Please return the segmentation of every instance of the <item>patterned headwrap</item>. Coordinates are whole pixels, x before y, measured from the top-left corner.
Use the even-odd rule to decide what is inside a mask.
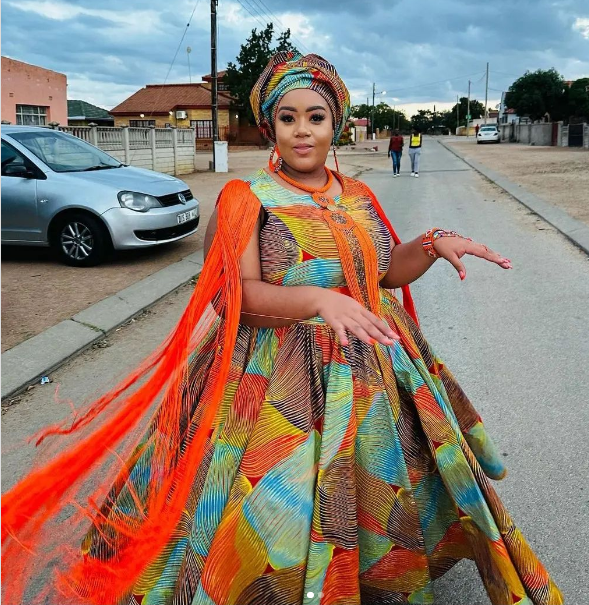
[[[338,140],[343,131],[350,112],[350,95],[345,85],[331,64],[320,56],[312,54],[304,56],[297,52],[280,52],[273,56],[253,88],[250,97],[251,105],[258,125],[263,135],[271,141],[275,143],[275,122],[279,101],[284,95],[293,90],[302,88],[314,90],[325,99],[332,112],[334,119],[334,143]]]

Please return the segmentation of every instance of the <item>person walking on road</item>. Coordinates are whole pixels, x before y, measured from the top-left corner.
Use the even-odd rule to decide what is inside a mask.
[[[390,139],[388,151],[388,156],[392,157],[393,169],[393,176],[395,177],[399,176],[400,170],[401,160],[404,143],[404,139],[397,128],[395,130],[393,135]]]
[[[422,135],[419,128],[414,127],[410,136],[409,154],[411,162],[411,176],[419,177],[419,171],[420,159],[422,143]]]
[[[6,603],[202,605],[293,605],[401,603],[434,603],[433,582],[463,558],[473,559],[493,605],[561,605],[561,594],[507,512],[489,480],[502,478],[507,471],[475,408],[420,329],[409,286],[441,259],[450,262],[463,280],[467,254],[510,270],[510,260],[482,245],[438,226],[402,244],[370,187],[325,166],[330,149],[339,138],[350,112],[350,94],[333,66],[321,57],[289,52],[276,53],[260,76],[249,97],[261,133],[274,144],[268,165],[244,179],[229,180],[221,192],[205,236],[205,263],[185,312],[165,342],[114,389],[39,435],[38,441],[64,435],[56,454],[46,458],[2,498],[2,578]],[[395,287],[403,291],[402,303],[394,294]]]

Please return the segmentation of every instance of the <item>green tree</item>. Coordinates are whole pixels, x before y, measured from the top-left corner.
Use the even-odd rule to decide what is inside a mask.
[[[374,123],[375,129],[383,130],[388,127],[389,129],[396,128],[403,130],[407,130],[411,125],[403,112],[395,110],[388,104],[382,102],[374,107]],[[351,117],[372,119],[372,105],[362,104],[352,107]]]
[[[428,131],[432,127],[433,123],[434,116],[432,110],[418,110],[417,114],[414,114],[411,118],[411,123],[413,128],[418,128],[423,133]]]
[[[370,105],[364,104],[356,105],[351,107],[351,116],[355,118],[370,118],[372,109]]]
[[[573,82],[568,92],[568,106],[567,117],[580,117],[589,118],[589,78],[582,78]]]
[[[458,103],[453,106],[448,112],[444,112],[441,121],[441,123],[450,129],[452,133],[455,133],[456,128],[459,126],[465,126],[468,106],[468,97],[461,97]],[[478,119],[484,115],[484,104],[475,99],[471,99],[470,104],[470,110],[471,120]],[[457,106],[459,113],[459,119],[460,123],[457,122]]]
[[[563,77],[553,68],[548,70],[538,70],[534,72],[528,71],[511,85],[505,97],[505,104],[510,108],[514,109],[519,116],[528,116],[533,120],[541,119],[548,113],[552,120],[562,119],[567,112],[567,101],[566,86]]]
[[[274,53],[281,51],[297,51],[290,41],[290,29],[288,29],[277,38],[275,47],[273,46],[274,30],[273,24],[269,23],[265,29],[258,32],[257,29],[253,29],[245,44],[241,45],[240,52],[236,59],[236,63],[230,62],[227,68],[227,72],[224,80],[235,100],[234,105],[246,117],[250,124],[255,124],[255,119],[249,101],[251,90]]]

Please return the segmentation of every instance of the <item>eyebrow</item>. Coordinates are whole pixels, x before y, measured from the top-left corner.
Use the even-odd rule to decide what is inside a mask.
[[[313,111],[320,110],[326,111],[326,108],[322,106],[317,105],[315,106],[307,107],[306,112],[309,112]],[[281,106],[278,111],[286,111],[297,112],[297,109],[293,107],[287,106]]]

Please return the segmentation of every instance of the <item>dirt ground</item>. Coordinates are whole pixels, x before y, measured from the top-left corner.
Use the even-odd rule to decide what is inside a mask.
[[[82,269],[69,267],[59,263],[49,249],[2,246],[2,313],[1,352],[5,351],[81,311],[91,305],[182,259],[202,247],[205,231],[217,197],[224,184],[230,179],[247,176],[267,162],[268,150],[248,149],[243,151],[230,152],[230,174],[208,172],[208,164],[212,157],[209,153],[198,154],[197,161],[198,172],[180,177],[186,182],[200,203],[201,217],[199,231],[194,235],[172,244],[140,250],[115,253],[114,257],[103,265]],[[342,162],[342,172],[352,175],[359,169],[353,155],[349,159],[351,163]],[[365,153],[361,149],[358,155],[360,161]]]
[[[504,143],[497,145],[479,145],[472,141],[450,141],[453,147],[468,158],[479,162],[487,167],[500,173],[545,200],[557,206],[579,220],[589,225],[589,152],[583,149],[555,147],[542,147]]]

